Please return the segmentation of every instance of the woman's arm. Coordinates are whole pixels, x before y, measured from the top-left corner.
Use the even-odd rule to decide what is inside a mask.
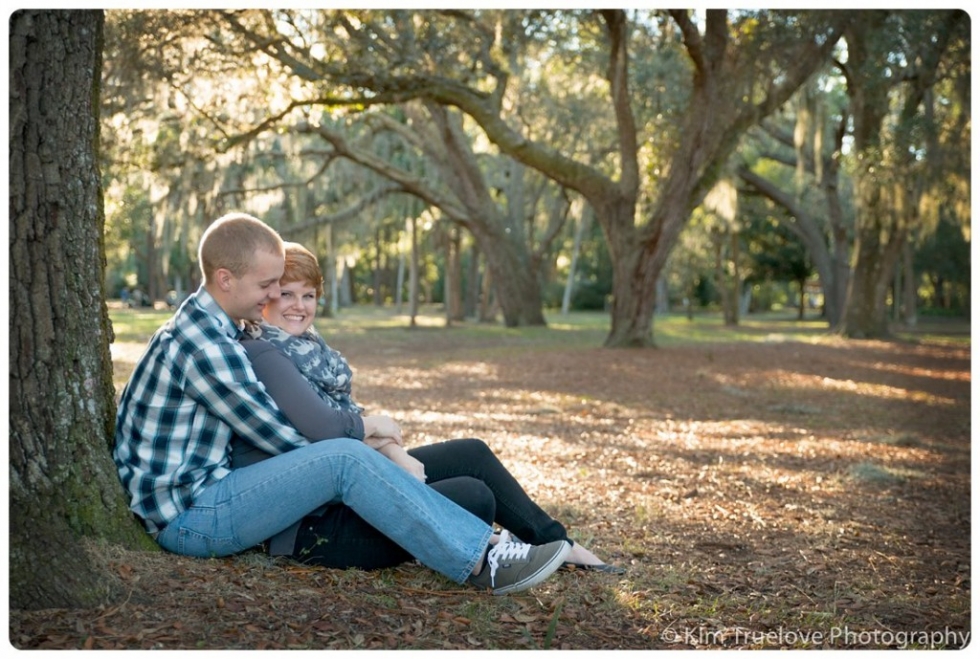
[[[298,431],[312,441],[344,437],[364,440],[365,436],[365,424],[359,414],[335,409],[320,397],[290,359],[274,345],[261,340],[247,340],[242,342],[249,357],[256,376],[291,423]]]
[[[425,472],[424,464],[406,452],[404,448],[392,442],[378,449],[380,453],[422,482],[425,483],[427,478]]]

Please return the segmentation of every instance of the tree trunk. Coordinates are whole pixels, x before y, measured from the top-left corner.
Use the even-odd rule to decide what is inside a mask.
[[[506,214],[493,199],[468,140],[462,130],[461,116],[449,113],[443,106],[428,103],[429,113],[438,129],[439,138],[445,148],[445,159],[442,163],[442,170],[449,184],[466,210],[465,215],[454,217],[454,223],[469,230],[479,249],[486,257],[486,267],[492,278],[495,295],[507,327],[530,326],[546,326],[546,322],[542,308],[542,296],[521,222],[523,206],[523,186],[520,174],[512,172],[511,195],[516,197],[508,202],[513,205]]]
[[[858,184],[859,193],[858,216],[855,232],[855,260],[851,275],[846,304],[840,330],[843,335],[852,338],[885,338],[890,337],[887,302],[887,291],[900,250],[905,238],[905,232],[902,228],[893,226],[885,217],[891,213],[883,207],[879,185],[866,172]]]
[[[477,312],[480,289],[480,252],[474,240],[471,246],[471,253],[467,271],[467,282],[466,293],[464,301],[464,316],[472,318],[477,316]]]
[[[572,251],[570,259],[569,271],[567,277],[562,300],[561,315],[565,316],[569,313],[574,289],[579,255],[584,234],[588,228],[590,224],[592,209],[588,206],[577,202],[578,214],[578,221],[574,235]]]
[[[418,218],[413,214],[408,220],[409,225],[410,243],[409,284],[408,299],[409,305],[410,327],[416,327],[419,308],[419,257]]]
[[[486,256],[487,270],[492,273],[492,280],[496,301],[503,316],[504,324],[508,327],[531,326],[547,326],[542,307],[540,288],[534,275],[520,257],[520,253],[513,250],[496,248],[501,243],[491,244],[480,242],[480,249]]]
[[[104,298],[104,216],[97,159],[99,83],[100,79],[103,15],[101,11],[37,11],[18,11],[10,18],[10,305],[17,312],[10,315],[10,607],[20,609],[93,607],[117,595],[115,582],[105,566],[94,564],[82,543],[83,538],[104,538],[133,548],[148,538],[128,509],[109,450],[113,433],[115,407],[109,346],[111,330]]]
[[[375,229],[374,237],[375,257],[373,268],[372,278],[374,291],[373,296],[375,306],[382,306],[383,302],[382,289],[382,253],[383,249],[381,227]]]
[[[910,241],[906,241],[903,247],[903,255],[904,285],[902,294],[904,302],[904,312],[903,316],[904,324],[909,328],[913,328],[917,325],[918,283],[915,273],[914,266],[914,252],[913,247]]]
[[[711,239],[714,256],[715,286],[719,296],[719,303],[722,311],[723,321],[726,326],[731,324],[730,319],[730,310],[731,304],[729,287],[725,277],[724,256],[724,236],[720,231],[711,230]]]
[[[340,274],[337,286],[337,303],[339,307],[351,307],[354,301],[353,294],[353,286],[351,270],[347,263],[346,257],[338,262],[337,269]]]
[[[656,283],[662,267],[661,263],[649,254],[658,244],[649,242],[639,243],[627,232],[621,230],[606,234],[613,267],[613,281],[611,315],[611,328],[604,345],[608,347],[653,347],[653,311],[655,307]],[[616,213],[615,204],[603,210],[596,209],[596,219],[602,218],[604,213]],[[617,210],[632,215],[634,209],[630,203],[625,203]],[[600,222],[605,232],[607,224]]]
[[[785,209],[792,219],[783,225],[802,241],[817,273],[824,294],[826,318],[830,327],[836,327],[841,317],[850,273],[850,265],[848,260],[849,246],[837,184],[839,166],[835,159],[827,158],[820,186],[828,205],[826,222],[831,238],[831,246],[827,246],[824,224],[816,215],[800,204],[794,196],[778,187],[775,183],[744,167],[739,170],[740,177],[770,200]]]
[[[492,277],[489,269],[486,269],[481,284],[481,292],[478,316],[479,323],[495,323],[498,305],[494,294]]]
[[[646,260],[638,263],[634,268],[619,267],[614,261],[614,268],[617,273],[614,277],[611,316],[611,328],[604,345],[608,347],[650,347],[654,346],[653,335],[653,310],[655,306],[655,286],[659,270],[652,269],[650,261]],[[628,258],[635,262],[636,255]]]
[[[506,234],[488,233],[489,227],[482,224],[475,224],[470,227],[477,245],[486,258],[487,275],[492,283],[495,300],[504,318],[504,324],[508,327],[531,326],[543,326],[547,324],[543,314],[540,288],[534,274],[523,260],[527,252],[510,247],[510,240]]]
[[[327,299],[323,307],[322,312],[324,316],[333,318],[337,316],[338,310],[338,281],[337,272],[336,251],[334,243],[334,231],[332,223],[328,223],[325,227],[326,237],[326,256],[322,263],[323,274],[325,282],[325,295]]]
[[[740,255],[738,231],[732,230],[730,234],[731,252],[731,258],[733,266],[733,271],[731,285],[730,301],[731,305],[729,310],[726,311],[725,321],[726,325],[737,326],[740,320],[739,308],[741,297],[741,272],[739,266],[739,261]]]
[[[448,322],[458,322],[464,320],[462,299],[461,239],[459,226],[452,226],[449,231],[447,238],[446,287],[446,309]]]
[[[403,306],[403,291],[405,280],[405,255],[403,250],[399,249],[394,302],[397,314],[401,314]]]
[[[853,338],[884,338],[889,336],[886,296],[897,254],[904,237],[904,229],[897,227],[891,208],[885,199],[884,178],[875,170],[882,150],[883,127],[890,108],[890,90],[896,83],[893,76],[882,75],[882,65],[887,56],[880,49],[882,34],[886,28],[886,12],[879,11],[861,14],[860,21],[847,35],[848,57],[847,65],[850,112],[853,117],[853,148],[858,168],[855,174],[855,217],[852,273],[839,330],[843,335]]]

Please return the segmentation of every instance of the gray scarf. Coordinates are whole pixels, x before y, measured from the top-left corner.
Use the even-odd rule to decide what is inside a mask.
[[[245,333],[252,338],[265,340],[275,345],[287,355],[297,367],[320,397],[335,409],[359,414],[364,410],[352,399],[352,372],[345,358],[337,351],[329,347],[312,326],[299,336],[292,335],[278,327],[264,323],[260,325],[246,323]]]

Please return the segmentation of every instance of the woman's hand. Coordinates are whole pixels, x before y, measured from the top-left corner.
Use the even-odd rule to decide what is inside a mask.
[[[403,447],[391,442],[378,449],[380,452],[417,479],[424,483],[426,481],[426,477],[423,464],[415,458],[408,454]]]
[[[391,445],[397,446],[397,443],[392,438],[386,437],[366,437],[362,442],[370,448],[371,448],[379,451],[386,446]]]
[[[403,446],[403,440],[401,428],[391,417],[384,415],[369,415],[363,417],[365,440],[372,438],[389,438],[395,442],[398,446]]]

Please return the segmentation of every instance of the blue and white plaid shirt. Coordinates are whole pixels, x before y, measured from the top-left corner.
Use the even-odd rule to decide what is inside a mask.
[[[309,444],[289,423],[258,380],[238,339],[241,331],[203,287],[186,300],[171,319],[154,334],[122,393],[116,421],[114,459],[123,484],[129,494],[131,509],[143,519],[148,531],[155,534],[186,509],[200,490],[226,476],[230,470],[230,441],[235,434],[260,449],[274,455]]]

